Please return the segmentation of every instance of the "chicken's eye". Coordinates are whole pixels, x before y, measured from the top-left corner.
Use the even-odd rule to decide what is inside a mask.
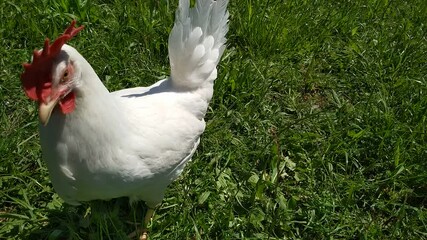
[[[65,70],[62,77],[60,81],[61,83],[65,83],[68,79],[69,74],[68,70]]]

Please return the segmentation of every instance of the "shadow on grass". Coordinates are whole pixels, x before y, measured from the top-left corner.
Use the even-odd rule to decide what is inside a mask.
[[[72,206],[65,203],[59,210],[48,210],[47,220],[37,224],[40,226],[22,237],[22,239],[47,239],[51,240],[74,239],[128,239],[127,235],[135,230],[141,223],[147,208],[142,201],[130,206],[128,198],[120,198],[109,201],[93,201],[77,206]]]

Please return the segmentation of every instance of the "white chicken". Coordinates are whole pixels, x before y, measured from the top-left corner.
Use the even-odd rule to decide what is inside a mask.
[[[205,128],[204,116],[213,93],[213,85],[217,75],[216,67],[225,48],[225,36],[228,30],[228,0],[197,0],[196,6],[190,9],[189,0],[180,0],[173,29],[169,38],[169,55],[171,67],[171,76],[148,87],[138,87],[109,93],[91,66],[77,50],[65,43],[77,34],[83,27],[75,28],[75,20],[63,34],[50,45],[47,38],[43,50],[34,51],[32,63],[23,64],[25,69],[21,77],[24,90],[29,98],[38,102],[39,111],[41,147],[54,189],[64,201],[77,206],[80,202],[98,199],[109,199],[126,196],[132,201],[143,200],[149,208],[145,218],[144,227],[151,218],[154,209],[163,199],[166,187],[178,177],[198,146],[201,135]],[[145,231],[140,239],[147,237]]]

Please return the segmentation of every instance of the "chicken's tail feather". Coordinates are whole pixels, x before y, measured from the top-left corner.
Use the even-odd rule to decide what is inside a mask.
[[[228,30],[228,19],[229,15],[227,9],[228,0],[197,0],[195,7],[190,9],[190,5],[189,0],[180,0],[178,9],[176,12],[175,23],[173,28],[169,37],[169,55],[171,67],[171,77],[173,85],[181,88],[194,89],[202,86],[206,82],[211,82],[215,80],[217,76],[217,71],[216,67],[224,51],[226,39],[225,36]]]

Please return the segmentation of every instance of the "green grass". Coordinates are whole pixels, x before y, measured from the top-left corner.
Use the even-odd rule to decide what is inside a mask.
[[[231,15],[228,48],[219,67],[214,96],[206,117],[207,127],[197,153],[180,178],[170,186],[162,205],[155,215],[149,236],[153,239],[427,239],[427,28],[427,5],[424,0],[402,1],[375,0],[337,1],[285,1],[231,0],[229,8]],[[0,238],[2,239],[126,239],[126,235],[135,229],[135,222],[141,222],[145,208],[142,203],[131,207],[125,199],[87,203],[79,207],[71,207],[61,201],[51,186],[46,167],[41,159],[36,106],[25,97],[20,85],[21,63],[29,60],[33,49],[40,48],[45,37],[55,38],[74,17],[87,28],[70,43],[85,56],[110,90],[151,84],[169,74],[167,51],[167,38],[173,23],[177,1],[97,1],[31,1],[0,1]]]

